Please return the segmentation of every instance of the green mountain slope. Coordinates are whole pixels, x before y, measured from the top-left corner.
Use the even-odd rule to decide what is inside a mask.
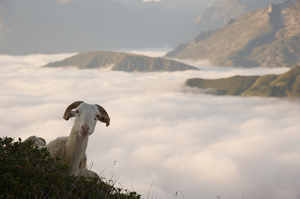
[[[217,95],[240,95],[254,83],[260,77],[258,76],[234,76],[234,77],[218,79],[214,80],[197,78],[193,79],[189,79],[186,81],[186,85],[192,87],[196,87],[204,89],[208,88],[213,89],[215,90]]]
[[[264,7],[240,16],[236,19],[229,20],[226,25],[219,29],[206,32],[202,32],[189,43],[179,45],[172,51],[165,55],[167,57],[196,60],[205,59],[210,59],[213,65],[236,67],[234,66],[253,67],[291,67],[300,63],[300,0],[297,0],[294,4],[290,2],[278,5],[273,4],[269,7]]]
[[[195,87],[205,89],[213,89],[216,91],[212,94],[223,95],[250,96],[271,97],[300,97],[300,66],[295,66],[285,73],[281,75],[267,75],[259,77],[260,76],[236,76],[232,77],[213,80],[202,79],[200,78],[188,79],[184,84],[190,87]]]
[[[112,70],[120,71],[133,72],[146,72],[167,71],[171,72],[172,71],[195,70],[199,70],[198,68],[187,65],[182,63],[167,59],[163,58],[155,58],[139,55],[128,53],[117,52],[103,51],[94,51],[90,52],[84,52],[65,59],[61,61],[49,63],[43,67],[60,67],[73,66],[77,67],[81,69],[96,68],[108,68]]]

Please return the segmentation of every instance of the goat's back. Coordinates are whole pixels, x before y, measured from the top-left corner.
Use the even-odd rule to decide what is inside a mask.
[[[66,159],[65,158],[66,145],[68,138],[69,137],[58,137],[58,138],[50,142],[46,146],[46,147],[49,151],[53,157],[58,157],[62,160]]]

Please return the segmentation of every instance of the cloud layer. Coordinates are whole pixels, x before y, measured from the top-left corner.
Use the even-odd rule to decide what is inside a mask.
[[[40,68],[45,63],[62,59],[70,54],[56,55],[0,56],[0,136],[22,137],[24,139],[31,135],[43,136],[48,142],[59,136],[65,136],[69,134],[73,121],[66,122],[62,118],[63,112],[70,103],[77,100],[101,104],[111,116],[111,126],[107,128],[102,124],[98,124],[94,133],[90,138],[87,154],[89,164],[93,163],[93,170],[108,177],[112,176],[126,188],[133,189],[147,198],[161,198],[165,199],[184,198],[237,198],[248,198],[283,199],[300,199],[300,144],[300,104],[298,100],[288,100],[272,98],[256,98],[228,97],[204,95],[196,89],[187,88],[183,86],[185,79],[194,77],[211,78],[228,77],[234,75],[249,75],[280,74],[288,69],[240,69],[210,67],[207,62],[191,63],[204,70],[167,73],[127,73],[114,71]]]

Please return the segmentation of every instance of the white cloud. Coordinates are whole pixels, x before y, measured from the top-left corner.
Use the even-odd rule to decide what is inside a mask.
[[[153,186],[150,193],[158,194],[158,198],[170,199],[175,197],[176,191],[180,190],[186,198],[215,198],[219,195],[223,198],[242,198],[243,189],[246,198],[265,198],[279,199],[283,198],[296,199],[300,198],[300,170],[300,132],[300,105],[298,100],[291,101],[273,98],[255,98],[229,97],[194,94],[195,89],[190,89],[183,86],[185,79],[194,77],[211,78],[228,77],[234,75],[258,75],[284,72],[288,69],[242,69],[209,67],[205,62],[193,64],[205,70],[167,73],[130,73],[100,70],[90,70],[42,68],[38,67],[50,61],[59,60],[70,55],[32,55],[28,56],[1,56],[0,69],[0,136],[27,137],[34,134],[45,138],[48,142],[59,136],[68,135],[73,121],[66,122],[61,117],[67,105],[76,100],[83,100],[87,102],[101,104],[111,116],[111,125],[107,128],[99,123],[90,139],[87,152],[89,163],[93,162],[93,170],[110,177],[112,169],[116,179],[126,188],[132,188],[131,178],[135,190],[146,198],[152,182]]]

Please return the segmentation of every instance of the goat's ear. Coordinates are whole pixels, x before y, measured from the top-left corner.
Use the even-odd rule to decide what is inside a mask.
[[[105,109],[101,106],[97,104],[95,104],[98,108],[98,109],[101,114],[100,119],[99,117],[99,121],[106,123],[106,126],[109,126],[110,122],[110,118],[108,114]]]
[[[36,144],[42,146],[46,146],[46,142],[44,138],[38,137],[36,138],[39,139],[35,141]]]
[[[70,111],[70,116],[69,114],[70,118],[71,118],[76,116],[76,112],[74,111]]]
[[[109,126],[110,122],[110,118],[109,118],[105,115],[101,115],[98,120],[101,122],[106,123],[106,126]]]
[[[64,114],[63,119],[68,120],[69,120],[69,118],[73,117],[76,115],[72,115],[72,109],[74,109],[78,107],[81,103],[85,103],[82,101],[76,101],[74,102],[67,107]]]
[[[45,139],[41,138],[42,137],[31,136],[29,137],[24,141],[26,141],[30,140],[34,141],[34,143],[38,146],[45,146],[46,144],[46,143]]]

